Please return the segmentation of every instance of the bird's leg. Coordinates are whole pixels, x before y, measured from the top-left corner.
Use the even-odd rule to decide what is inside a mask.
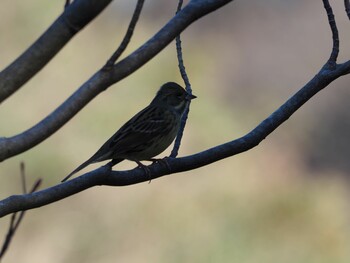
[[[104,166],[108,167],[111,171],[113,167],[113,166],[117,164],[123,160],[120,159],[113,159]]]
[[[170,172],[171,170],[171,168],[168,162],[166,161],[171,158],[173,157],[167,157],[167,156],[163,158],[152,158],[147,161],[150,161],[154,163],[158,162],[159,163],[162,165],[163,164],[167,167]]]
[[[135,161],[138,165],[138,167],[143,169],[146,174],[148,175],[149,179],[149,183],[150,183],[152,179],[150,170],[149,169],[146,165],[143,164],[139,161],[135,160]]]

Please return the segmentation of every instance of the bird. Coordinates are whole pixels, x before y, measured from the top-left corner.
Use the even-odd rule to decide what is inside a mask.
[[[177,135],[180,125],[182,116],[185,111],[187,105],[191,100],[197,97],[189,93],[182,87],[178,84],[174,82],[167,82],[161,86],[156,95],[149,105],[138,113],[128,121],[109,139],[102,145],[98,151],[74,170],[61,181],[64,182],[73,175],[91,164],[108,160],[113,160],[107,164],[111,167],[124,160],[135,161],[139,167],[146,167],[139,161],[154,161],[153,157],[163,152],[173,141]]]

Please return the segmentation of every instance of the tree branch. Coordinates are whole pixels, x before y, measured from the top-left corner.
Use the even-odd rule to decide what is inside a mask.
[[[176,38],[176,47],[178,62],[178,66],[186,87],[186,91],[190,94],[192,94],[192,91],[190,82],[186,72],[183,59],[182,52],[181,39],[179,34]],[[170,157],[174,158],[177,157],[184,131],[186,124],[189,112],[191,101],[189,101],[187,105],[181,120],[181,122],[179,130],[175,140],[173,148],[171,152]],[[179,1],[176,13],[177,13],[181,10],[183,2],[184,1],[180,0]]]
[[[119,47],[118,48],[110,58],[107,62],[103,68],[103,69],[107,71],[110,70],[127,47],[133,34],[135,27],[141,13],[144,2],[144,0],[138,0],[137,4],[134,11],[133,15],[127,30],[126,34],[123,39]]]
[[[11,242],[19,226],[23,219],[25,214],[25,210],[24,210],[19,213],[19,216],[16,212],[12,214],[8,231],[0,251],[0,262],[4,255],[8,249]],[[22,161],[20,165],[21,175],[23,194],[27,194],[26,188],[25,171],[24,163]],[[33,186],[30,192],[31,193],[35,192],[39,187],[41,183],[41,179],[40,179],[36,181],[36,182]]]
[[[163,176],[198,168],[251,149],[255,147],[284,122],[304,104],[320,91],[326,87],[333,81],[339,77],[350,73],[350,61],[340,64],[334,63],[334,67],[330,68],[327,61],[318,73],[301,89],[254,129],[242,137],[199,153],[187,157],[167,159],[167,166],[160,163],[151,164],[148,168],[150,174],[145,173],[143,169],[136,168],[128,171],[111,171],[106,165],[72,180],[66,182],[34,193],[21,195],[14,195],[0,201],[0,217],[22,210],[32,209],[52,203],[97,185],[122,186],[144,182],[149,180],[149,174],[154,179]],[[114,66],[112,71],[117,75],[113,75],[113,79],[121,78],[131,71],[140,66],[137,62],[136,58],[141,59],[142,63],[145,63],[149,57],[158,52],[159,47],[156,40],[161,39],[165,41],[169,41],[178,34],[182,27],[175,29],[171,27],[172,23],[179,23],[186,27],[187,20],[180,13],[170,21],[159,33],[131,55]],[[131,66],[131,69],[122,67],[124,64]],[[191,1],[194,5],[201,1]]]
[[[240,138],[187,157],[167,159],[167,166],[160,163],[151,164],[148,168],[153,180],[163,176],[195,169],[249,150],[255,147],[284,122],[305,103],[334,80],[343,75],[349,73],[350,66],[350,62],[348,62],[337,66],[335,70],[328,70],[324,68],[300,90],[288,100],[279,108],[250,132]],[[4,216],[17,211],[31,209],[43,206],[65,198],[97,185],[122,186],[135,184],[147,181],[149,181],[149,174],[146,174],[143,169],[136,168],[128,171],[111,171],[107,166],[103,166],[95,170],[61,184],[31,194],[21,195],[14,195],[0,201],[0,217]]]
[[[350,19],[350,4],[349,0],[344,0],[344,2],[345,10],[349,19]]]
[[[0,73],[0,103],[2,102],[16,91],[44,67],[65,45],[71,38],[98,15],[112,0],[77,0],[70,4],[66,7],[63,13],[47,30],[40,38],[36,41],[18,58]]]
[[[119,62],[109,71],[99,70],[61,105],[57,109],[36,125],[20,134],[7,138],[0,138],[0,162],[6,159],[21,153],[35,146],[47,138],[59,129],[67,122],[95,97],[110,86],[128,76],[142,66],[156,55],[163,49],[181,32],[194,21],[207,14],[234,0],[191,0],[188,5],[169,21],[161,30],[134,52]],[[70,5],[74,5],[75,1]]]
[[[332,69],[336,66],[338,54],[339,54],[339,36],[337,27],[334,14],[333,15],[333,11],[330,5],[328,0],[323,0],[324,7],[326,11],[328,20],[331,30],[332,34],[332,38],[333,44],[332,51],[329,59],[326,65]]]

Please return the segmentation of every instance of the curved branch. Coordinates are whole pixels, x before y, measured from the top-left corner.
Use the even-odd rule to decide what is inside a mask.
[[[183,79],[185,84],[186,90],[189,94],[192,94],[192,90],[190,82],[185,69],[182,52],[182,48],[180,35],[179,34],[176,38],[176,48],[178,61],[178,65],[180,73]],[[180,127],[175,140],[173,148],[171,152],[170,157],[174,158],[177,157],[184,131],[188,117],[191,101],[189,101],[182,117]],[[184,1],[180,0],[179,1],[176,13],[177,13],[181,10],[183,2]]]
[[[64,46],[71,38],[98,15],[112,0],[77,0],[70,4],[66,7],[63,13],[47,30],[39,39],[35,42],[18,58],[0,73],[0,103],[3,101],[15,92],[45,66]]]
[[[329,24],[331,29],[333,45],[331,54],[327,64],[331,69],[335,67],[339,53],[339,35],[336,23],[335,18],[331,5],[330,5],[328,0],[323,0],[324,7],[326,11]]]
[[[335,64],[331,70],[327,62],[317,74],[301,89],[273,113],[250,132],[244,136],[240,138],[193,155],[177,159],[171,158],[167,159],[167,166],[157,163],[149,166],[149,171],[153,179],[170,174],[186,171],[198,168],[251,149],[256,146],[291,116],[306,102],[336,79],[343,75],[350,73],[350,60],[342,64]],[[127,171],[110,171],[106,165],[102,167],[77,178],[55,186],[31,194],[19,195],[14,195],[0,201],[0,217],[22,210],[26,210],[35,208],[52,203],[89,188],[98,185],[123,186],[144,182],[149,180],[149,174],[146,174],[143,169],[135,169]],[[147,61],[149,53],[144,54],[141,50],[156,46],[152,39],[130,56],[137,54],[141,57],[142,61]],[[115,71],[121,66],[121,72],[117,71],[116,74],[119,72],[119,76],[123,76],[129,70],[122,67],[124,63],[133,67],[140,66],[135,61],[131,60],[129,64],[124,60],[114,66]],[[161,30],[158,34],[161,36],[166,33]],[[70,104],[67,101],[67,108]],[[191,1],[197,3],[200,1]]]
[[[60,128],[95,97],[110,86],[134,72],[155,56],[163,49],[182,31],[193,22],[203,16],[234,0],[191,0],[190,3],[175,16],[156,34],[139,48],[130,55],[113,66],[112,70],[106,71],[102,69],[97,72],[61,105],[53,112],[37,124],[23,133],[7,138],[0,138],[0,162],[8,158],[21,153],[35,146],[50,136]]]
[[[330,83],[340,76],[349,73],[350,66],[350,62],[338,65],[334,71],[323,69],[299,91],[289,99],[279,108],[250,132],[242,137],[199,153],[190,156],[179,158],[167,158],[167,165],[162,165],[162,163],[156,163],[148,166],[152,179],[171,174],[195,169],[243,152],[251,149],[255,147],[284,122],[306,102]],[[65,198],[97,185],[122,186],[135,184],[147,181],[149,181],[149,174],[146,174],[143,169],[136,168],[132,170],[124,171],[111,171],[106,165],[67,182],[31,194],[19,195],[14,195],[0,201],[0,217],[22,210],[27,210],[43,206]]]

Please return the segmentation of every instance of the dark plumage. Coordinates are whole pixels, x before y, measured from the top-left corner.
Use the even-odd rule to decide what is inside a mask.
[[[148,160],[164,151],[172,142],[176,137],[187,102],[197,97],[188,93],[179,85],[173,82],[168,82],[161,86],[155,97],[147,107],[138,113],[121,127],[109,140],[105,142],[99,150],[90,158],[78,167],[61,181],[64,182],[74,174],[90,164],[112,159],[113,165],[118,163],[126,159],[137,162],[139,165],[141,160]]]

